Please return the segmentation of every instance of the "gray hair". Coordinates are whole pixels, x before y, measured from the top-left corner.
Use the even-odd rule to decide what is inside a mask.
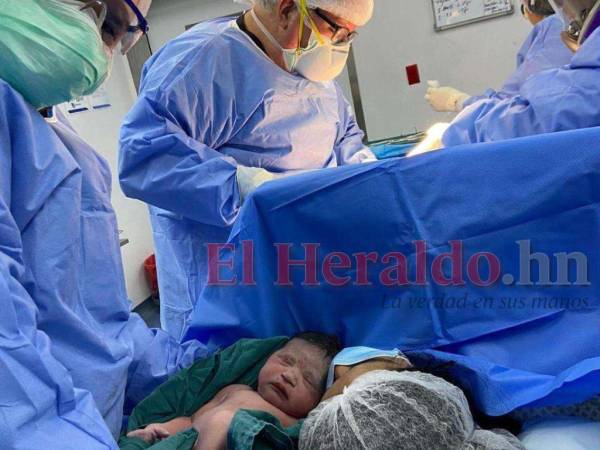
[[[270,10],[276,7],[278,3],[278,0],[254,0],[254,3],[258,4],[266,9],[268,9]]]

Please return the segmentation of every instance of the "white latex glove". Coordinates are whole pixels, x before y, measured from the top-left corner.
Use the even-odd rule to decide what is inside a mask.
[[[436,111],[443,112],[458,112],[462,110],[465,101],[471,97],[470,95],[448,86],[440,87],[438,81],[428,81],[429,87],[425,96],[426,99]]]
[[[421,154],[441,149],[443,148],[442,139],[443,135],[449,126],[449,123],[437,123],[428,129],[425,139],[419,144],[410,152],[407,155],[407,157],[412,157]]]
[[[273,180],[278,177],[275,174],[261,168],[249,167],[238,165],[236,176],[242,203],[250,193],[266,182]]]
[[[377,157],[370,148],[365,146],[363,149],[355,153],[345,164],[346,165],[364,163],[379,161]]]

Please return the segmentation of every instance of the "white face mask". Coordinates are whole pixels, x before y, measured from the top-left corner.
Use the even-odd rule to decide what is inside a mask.
[[[294,72],[311,81],[318,82],[323,82],[332,80],[341,74],[347,62],[350,49],[350,43],[338,44],[333,44],[330,39],[323,36],[319,39],[313,30],[307,47],[303,49],[284,49],[263,24],[253,10],[249,11],[257,25],[272,43],[282,51],[286,67],[289,72]]]

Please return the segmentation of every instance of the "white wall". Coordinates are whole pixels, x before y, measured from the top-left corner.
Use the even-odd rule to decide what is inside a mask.
[[[531,27],[518,12],[513,15],[489,20],[441,32],[435,32],[431,0],[377,0],[374,18],[365,28],[354,46],[361,92],[370,140],[390,137],[426,129],[435,122],[451,120],[452,115],[434,112],[424,99],[428,79],[438,79],[442,85],[450,85],[472,94],[482,93],[487,87],[499,88],[515,67],[517,53]],[[422,84],[409,86],[406,79],[405,67],[412,64],[419,64]]]
[[[360,33],[354,47],[359,80],[369,136],[373,140],[424,130],[435,122],[451,120],[452,115],[433,112],[424,99],[427,79],[437,79],[443,84],[449,84],[473,94],[482,93],[487,87],[499,87],[515,67],[516,53],[531,28],[518,12],[514,15],[485,21],[438,33],[434,31],[433,14],[430,0],[376,0],[375,17]],[[155,0],[149,16],[151,25],[150,38],[152,48],[156,51],[165,43],[182,32],[185,25],[241,11],[244,7],[229,0]],[[405,66],[419,63],[422,84],[407,86]],[[340,80],[344,91],[350,90],[346,74]]]
[[[235,3],[231,0],[154,0],[148,16],[150,27],[149,39],[152,50],[155,52],[163,45],[167,42],[185,31],[185,26],[195,23],[240,12],[247,8],[243,5]]]
[[[118,181],[118,171],[117,167],[119,130],[122,120],[133,104],[136,98],[136,94],[127,59],[116,54],[110,80],[105,85],[112,104],[110,108],[73,114],[66,114],[71,123],[78,133],[99,153],[108,160],[113,177],[112,184],[112,203],[118,219],[119,229],[125,230],[121,236],[129,239],[130,243],[122,247],[122,253],[128,294],[135,306],[145,300],[150,294],[144,276],[142,266],[144,259],[154,252],[150,225],[146,206],[140,202],[126,198],[120,188]]]

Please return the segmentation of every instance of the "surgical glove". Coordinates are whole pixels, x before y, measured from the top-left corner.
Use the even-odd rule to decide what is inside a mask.
[[[242,166],[238,166],[236,176],[240,194],[241,202],[244,202],[247,196],[261,185],[276,178],[276,175],[264,169],[260,168]]]
[[[412,157],[421,154],[441,149],[443,148],[442,138],[445,132],[451,124],[448,123],[437,123],[428,129],[426,134],[426,138],[420,143],[411,151],[407,155],[407,157]]]
[[[454,88],[445,86],[440,88],[438,81],[428,81],[429,87],[425,96],[426,99],[436,111],[443,112],[458,112],[462,110],[465,101],[471,97],[471,96]]]

